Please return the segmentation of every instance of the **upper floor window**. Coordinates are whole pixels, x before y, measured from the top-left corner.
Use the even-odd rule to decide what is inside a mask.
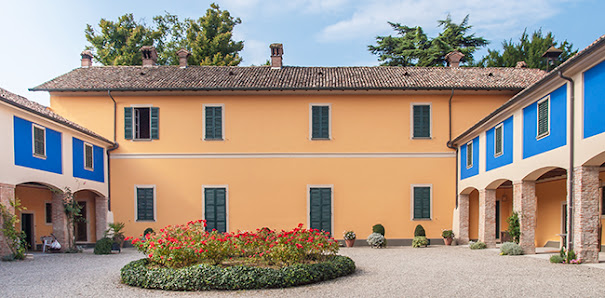
[[[94,165],[93,160],[94,160],[93,155],[94,150],[93,149],[93,145],[92,145],[88,143],[84,143],[84,165],[85,169],[89,170],[93,170],[94,169]]]
[[[412,127],[413,125],[412,134],[412,138],[431,138],[431,104],[412,104]]]
[[[155,107],[125,107],[124,112],[125,139],[142,140],[146,140],[159,139],[159,108]]]
[[[466,167],[468,168],[472,168],[473,166],[473,141],[471,141],[467,143],[467,147],[466,162]]]
[[[204,105],[204,140],[224,140],[224,105]]]
[[[538,102],[538,109],[537,138],[541,138],[549,135],[550,123],[550,97],[547,97]]]
[[[326,104],[311,104],[311,140],[328,140],[331,138],[330,131],[331,122],[330,117],[330,105]]]
[[[494,141],[494,147],[495,145],[494,152],[494,156],[497,157],[502,155],[503,153],[503,124],[499,124],[501,125],[496,126],[494,136],[495,140]]]
[[[33,135],[33,141],[32,139],[33,147],[33,155],[37,157],[44,158],[46,158],[46,129],[43,127],[33,124],[32,126],[33,132],[32,137]]]

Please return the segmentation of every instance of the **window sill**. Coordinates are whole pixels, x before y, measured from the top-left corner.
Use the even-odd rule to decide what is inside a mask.
[[[35,154],[34,152],[33,156],[40,159],[44,159],[44,160],[48,157],[45,155]]]
[[[433,138],[431,137],[413,137],[410,139],[415,140],[430,140]]]
[[[94,172],[94,168],[90,168],[86,167],[84,169],[88,171]]]
[[[137,220],[134,222],[156,222],[156,220]]]
[[[540,135],[539,134],[536,138],[536,140],[540,140],[544,138],[549,136],[550,134],[550,132],[547,132],[547,133]]]
[[[503,153],[497,153],[499,154],[495,154],[494,157],[495,158],[497,158],[503,156]]]
[[[332,139],[330,138],[312,138],[309,140],[314,141],[329,141]]]
[[[221,138],[206,138],[202,140],[206,141],[225,141],[225,139]]]
[[[412,221],[432,221],[432,218],[413,218]]]
[[[132,139],[132,141],[137,142],[149,142],[153,140],[154,139]]]

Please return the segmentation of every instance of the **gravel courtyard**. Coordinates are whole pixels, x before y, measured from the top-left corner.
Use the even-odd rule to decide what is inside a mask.
[[[519,256],[515,257],[498,256],[498,252],[494,250],[472,251],[466,247],[435,246],[423,249],[414,249],[410,247],[390,247],[386,249],[372,249],[365,247],[341,249],[341,254],[349,256],[356,262],[357,270],[353,275],[327,282],[298,288],[228,292],[168,292],[135,288],[119,284],[119,269],[128,262],[143,256],[132,248],[124,250],[121,254],[98,256],[88,250],[80,254],[36,254],[34,259],[21,262],[0,262],[0,297],[50,297],[95,296],[114,297],[199,296],[286,297],[367,297],[454,296],[458,297],[493,296],[501,297],[521,296],[560,297],[566,296],[585,297],[605,297],[605,270],[584,266],[554,265],[545,260]]]

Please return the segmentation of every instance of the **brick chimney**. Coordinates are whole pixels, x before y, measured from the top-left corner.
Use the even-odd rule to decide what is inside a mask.
[[[142,64],[144,67],[148,67],[153,66],[156,64],[158,56],[155,47],[151,46],[145,46],[141,47],[140,52],[142,52]]]
[[[183,48],[176,52],[176,53],[179,59],[179,66],[182,68],[186,68],[188,64],[187,63],[187,58],[191,55],[190,52]]]
[[[515,68],[527,68],[527,63],[524,61],[518,61],[516,64]]]
[[[449,67],[459,67],[460,61],[465,55],[458,51],[454,51],[449,53],[445,56],[445,59]]]
[[[83,68],[87,68],[92,66],[92,60],[93,56],[91,51],[89,50],[84,50],[81,54],[81,67]]]
[[[283,46],[281,43],[274,43],[270,45],[271,53],[271,68],[274,69],[280,69],[282,68],[282,64]]]

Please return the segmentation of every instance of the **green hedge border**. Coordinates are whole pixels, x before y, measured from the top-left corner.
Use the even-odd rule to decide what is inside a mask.
[[[354,261],[348,257],[338,255],[329,257],[325,262],[310,264],[298,264],[278,269],[241,266],[224,267],[208,265],[196,265],[180,269],[162,268],[149,268],[147,259],[136,260],[124,266],[121,270],[121,279],[122,283],[132,286],[150,289],[158,289],[176,291],[223,290],[237,290],[275,288],[283,288],[304,285],[333,279],[353,273],[356,269]]]

